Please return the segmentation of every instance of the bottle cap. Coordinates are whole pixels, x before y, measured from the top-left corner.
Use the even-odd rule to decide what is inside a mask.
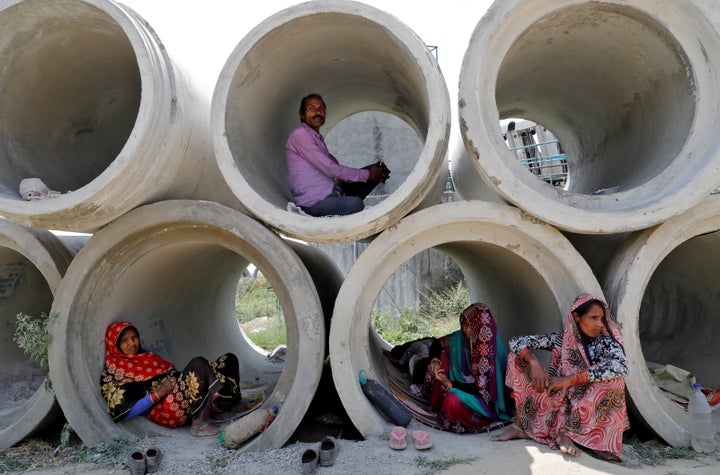
[[[698,389],[702,386],[698,383],[693,383],[693,387],[694,389]]]

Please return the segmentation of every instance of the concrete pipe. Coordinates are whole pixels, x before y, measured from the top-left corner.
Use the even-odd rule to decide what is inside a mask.
[[[96,233],[69,268],[52,308],[58,315],[51,328],[50,372],[58,399],[68,421],[85,444],[92,445],[118,437],[160,435],[192,438],[188,430],[163,428],[143,418],[115,424],[106,413],[106,404],[100,395],[99,379],[104,360],[104,335],[107,324],[125,319],[137,324],[145,347],[174,362],[180,369],[195,355],[213,358],[227,351],[235,353],[240,361],[241,388],[263,388],[267,396],[265,405],[280,407],[279,415],[267,431],[247,444],[243,448],[278,448],[288,440],[306,412],[321,374],[324,349],[323,309],[314,281],[300,257],[280,237],[246,215],[212,202],[177,200],[158,203],[137,208]],[[287,354],[284,364],[272,361],[245,337],[237,321],[235,310],[238,280],[251,262],[269,281],[281,305],[287,334]],[[303,248],[301,254],[314,266],[324,267],[324,274],[319,285],[334,285],[341,279],[328,277],[332,269],[319,259],[317,250]]]
[[[711,0],[653,1],[512,0],[495,2],[478,24],[467,47],[459,82],[459,112],[461,132],[468,154],[452,164],[457,191],[464,199],[476,199],[479,177],[507,201],[566,231],[589,234],[610,234],[646,228],[681,213],[695,205],[717,185],[717,172],[720,167],[720,103],[719,52],[718,10]],[[498,121],[512,117],[528,119],[546,127],[558,138],[566,153],[569,177],[565,189],[553,187],[531,174],[504,142]]]
[[[16,325],[16,317],[19,313],[39,317],[43,313],[50,316],[54,296],[64,274],[73,257],[88,238],[67,236],[57,237],[48,231],[29,228],[4,220],[0,220],[0,316],[2,329],[0,351],[0,393],[0,450],[8,448],[31,434],[41,430],[59,418],[61,414],[53,393],[45,389],[45,379],[38,362],[27,356],[14,340]]]
[[[691,210],[656,227],[632,235],[611,260],[604,288],[622,326],[626,344],[626,352],[631,365],[626,385],[635,410],[648,426],[669,443],[675,446],[688,446],[690,441],[688,416],[686,411],[663,394],[653,379],[646,362],[669,363],[692,372],[703,386],[714,388],[720,386],[720,374],[717,355],[717,341],[720,336],[717,289],[720,282],[717,271],[720,259],[720,196],[713,195],[703,200]]]
[[[582,292],[591,292],[602,295],[599,285],[586,263],[558,230],[536,220],[514,207],[478,201],[466,201],[438,205],[410,215],[375,238],[350,269],[337,297],[330,334],[330,352],[333,377],[343,404],[353,422],[363,436],[384,431],[384,420],[363,395],[358,380],[358,370],[365,369],[369,377],[385,381],[386,375],[381,348],[387,346],[371,329],[370,320],[374,302],[388,279],[403,263],[424,250],[434,248],[450,256],[462,270],[472,300],[489,304],[505,342],[513,335],[550,332],[561,328],[564,316],[575,297]]]
[[[322,0],[296,5],[269,17],[244,37],[228,59],[216,87],[211,106],[211,125],[216,156],[223,175],[245,208],[269,225],[288,235],[308,241],[328,243],[361,239],[378,233],[418,207],[439,202],[447,177],[446,152],[450,126],[449,97],[443,77],[433,56],[420,38],[394,17],[364,4],[342,0]],[[286,210],[291,197],[287,181],[285,147],[290,131],[299,124],[298,111],[301,98],[311,92],[321,93],[328,107],[327,122],[322,134],[352,114],[372,110],[395,115],[414,129],[424,144],[414,164],[394,162],[392,156],[385,159],[393,173],[389,182],[395,186],[382,202],[357,214],[341,217],[312,218]],[[331,150],[343,164],[356,167],[369,165],[340,151]]]
[[[208,199],[240,207],[227,187],[215,163],[208,127],[209,93],[203,100],[189,80],[189,75],[178,69],[148,23],[130,9],[111,0],[10,0],[0,2],[0,59],[4,67],[0,79],[0,201],[0,214],[23,224],[49,229],[91,232],[141,204],[168,198],[187,198]],[[20,181],[29,177],[40,178],[50,189],[65,193],[54,199],[37,201],[24,201],[18,193]]]

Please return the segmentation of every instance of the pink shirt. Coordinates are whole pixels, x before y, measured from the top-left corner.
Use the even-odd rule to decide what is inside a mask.
[[[310,207],[330,195],[333,190],[336,179],[351,182],[366,182],[369,177],[369,171],[365,169],[358,169],[341,165],[338,161],[328,150],[322,135],[303,122],[291,132],[286,145],[288,176],[288,182],[296,205]]]

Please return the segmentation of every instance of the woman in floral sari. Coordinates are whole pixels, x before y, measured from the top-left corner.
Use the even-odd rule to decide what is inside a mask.
[[[220,428],[208,422],[211,414],[229,409],[240,399],[238,359],[235,355],[228,353],[212,361],[199,357],[193,358],[181,373],[172,364],[154,353],[142,349],[137,329],[131,322],[117,322],[108,326],[105,337],[106,359],[101,376],[102,394],[108,404],[108,411],[115,422],[125,421],[141,415],[160,425],[172,428],[184,425],[191,419],[191,433],[196,436],[211,436],[219,433]]]
[[[491,423],[497,421],[506,421],[512,418],[512,406],[507,389],[504,386],[504,365],[507,355],[507,351],[497,331],[495,322],[488,307],[480,303],[473,303],[460,314],[460,330],[435,340],[430,347],[430,360],[423,389],[425,396],[430,398],[430,407],[437,411],[442,420],[444,430],[456,432],[477,432]]]
[[[621,460],[622,434],[629,426],[626,409],[624,379],[629,367],[624,352],[622,336],[606,305],[601,299],[589,294],[582,294],[575,301],[567,317],[564,330],[545,335],[515,337],[510,340],[511,353],[508,359],[507,385],[512,388],[517,408],[515,423],[502,434],[490,439],[500,441],[521,438],[529,438],[573,456],[578,454],[577,444],[605,459]],[[546,372],[531,351],[540,349],[552,350],[550,367]]]

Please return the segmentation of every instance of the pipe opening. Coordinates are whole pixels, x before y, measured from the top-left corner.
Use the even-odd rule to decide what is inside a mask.
[[[53,299],[53,293],[46,279],[38,268],[26,257],[12,249],[0,247],[0,324],[4,330],[0,338],[0,359],[3,363],[0,367],[0,431],[15,423],[33,405],[30,400],[35,393],[43,387],[46,376],[41,370],[38,362],[25,354],[23,350],[14,340],[17,324],[17,317],[19,313],[38,318],[43,314],[49,315]]]
[[[326,143],[330,151],[342,164],[358,168],[383,160],[392,172],[386,183],[380,183],[368,196],[384,196],[392,193],[401,186],[404,180],[413,170],[424,147],[423,138],[411,125],[395,115],[380,111],[365,111],[352,114],[339,122],[327,132]]]
[[[85,2],[65,0],[50,3],[37,0],[26,0],[0,11],[0,57],[4,66],[0,81],[2,88],[0,109],[0,196],[19,201],[18,187],[22,178],[39,177],[53,190],[65,192],[79,189],[101,174],[119,154],[130,135],[138,115],[141,93],[140,73],[134,52],[129,40],[118,23],[107,13]]]
[[[91,303],[89,311],[98,311],[106,325],[111,322],[125,320],[133,322],[138,328],[144,347],[170,361],[180,370],[196,355],[212,359],[226,352],[234,352],[240,360],[240,386],[242,390],[262,389],[269,395],[273,390],[283,367],[282,361],[274,362],[267,358],[267,353],[250,341],[239,326],[235,311],[237,281],[251,262],[235,251],[216,244],[191,241],[161,245],[144,254],[105,285],[103,303]],[[105,350],[100,348],[95,358],[100,364],[89,371],[100,373]],[[95,307],[101,304],[105,311]],[[142,424],[153,425],[148,420]]]
[[[692,372],[703,386],[714,388],[720,385],[717,363],[717,341],[720,336],[720,319],[718,315],[717,270],[720,263],[720,256],[717,251],[720,246],[720,232],[716,231],[689,239],[677,247],[662,260],[649,280],[643,296],[638,318],[639,336],[645,361],[663,364],[671,364]]]
[[[250,264],[242,273],[239,279],[237,287],[235,311],[237,319],[246,338],[268,355],[274,357],[282,357],[283,348],[287,343],[287,334],[285,326],[285,320],[280,303],[272,285],[254,265]]]
[[[569,174],[568,191],[580,194],[597,194],[599,190],[626,191],[642,186],[661,176],[683,176],[690,173],[686,163],[679,163],[674,159],[686,144],[694,121],[697,96],[692,68],[684,50],[667,27],[651,15],[631,7],[600,2],[590,2],[556,10],[540,18],[522,32],[509,47],[497,74],[495,97],[500,118],[521,117],[543,124],[554,132],[566,150]]]
[[[500,121],[503,138],[510,150],[515,153],[518,161],[535,177],[543,182],[566,191],[568,182],[572,178],[568,175],[567,158],[563,146],[553,133],[544,126],[522,118],[510,118]]]

